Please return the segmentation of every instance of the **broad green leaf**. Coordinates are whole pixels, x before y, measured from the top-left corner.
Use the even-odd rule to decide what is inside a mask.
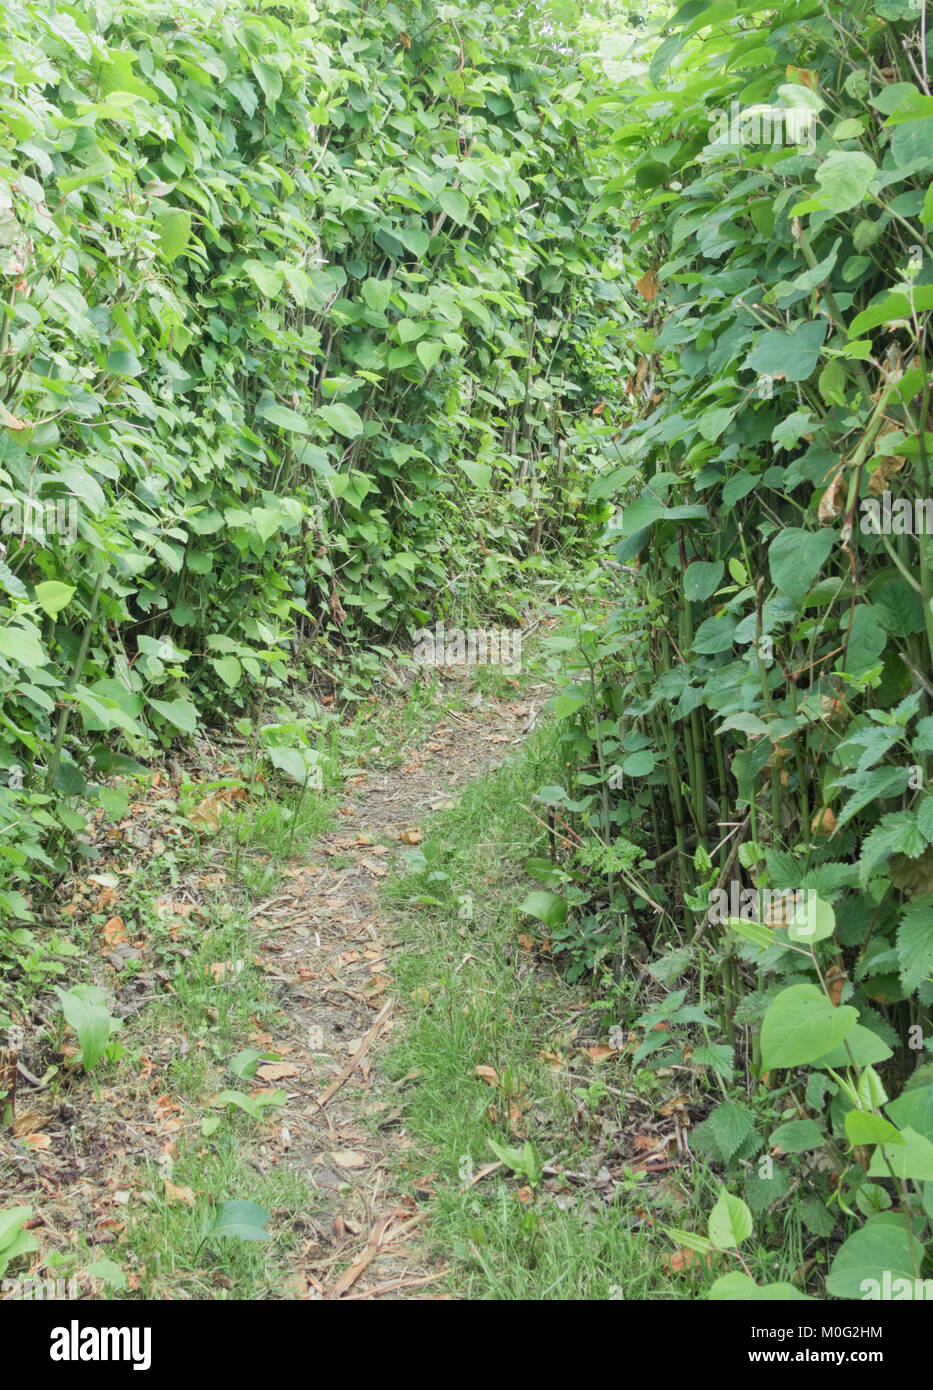
[[[703,561],[694,561],[685,569],[683,581],[685,598],[691,602],[707,600],[720,585],[724,572],[724,565],[722,561],[709,562]]]
[[[53,618],[67,606],[76,591],[74,587],[58,581],[46,581],[36,585],[36,598],[43,610]]]
[[[869,1220],[864,1227],[849,1237],[834,1257],[826,1283],[827,1291],[835,1298],[862,1300],[872,1295],[874,1285],[876,1298],[880,1296],[886,1280],[889,1290],[895,1280],[908,1279],[912,1289],[916,1273],[915,1260],[918,1268],[924,1248],[916,1238],[910,1239],[901,1220],[894,1224],[877,1217]]]
[[[217,1209],[213,1219],[205,1228],[203,1233],[204,1239],[235,1238],[251,1241],[263,1241],[271,1238],[271,1233],[264,1229],[271,1220],[271,1214],[258,1204],[250,1201],[240,1200],[231,1200],[222,1203]]]
[[[799,984],[786,988],[774,999],[763,1022],[761,1033],[761,1066],[763,1072],[778,1068],[802,1066],[813,1062],[841,1043],[856,1025],[858,1012],[850,1006],[834,1006],[817,986],[810,984]]]
[[[429,371],[434,367],[444,351],[442,344],[434,340],[426,340],[418,343],[415,350],[418,357],[425,369]]]
[[[534,917],[548,927],[553,928],[563,924],[567,915],[567,905],[564,899],[553,893],[542,890],[536,890],[527,896],[519,906],[519,912]]]
[[[708,1298],[712,1301],[813,1301],[810,1297],[786,1282],[779,1282],[757,1285],[751,1277],[740,1271],[733,1271],[719,1277],[710,1288]]]
[[[863,201],[873,178],[877,172],[877,167],[870,156],[861,151],[831,150],[816,171],[816,180],[820,190],[816,198],[798,203],[790,214],[796,216],[815,210],[822,211],[832,215],[847,212]]]
[[[290,408],[277,403],[272,403],[261,407],[260,414],[269,422],[279,428],[302,435],[307,435],[310,431],[310,427],[301,414]]]
[[[799,1153],[821,1148],[825,1142],[826,1137],[816,1121],[808,1119],[788,1121],[780,1125],[772,1132],[769,1142],[771,1147],[777,1146],[785,1153]]]
[[[881,1143],[903,1145],[905,1141],[900,1131],[886,1119],[870,1111],[857,1109],[849,1111],[845,1117],[845,1125],[846,1135],[850,1143],[857,1146],[863,1146]]]
[[[469,211],[469,205],[463,194],[455,190],[448,189],[441,192],[438,199],[440,206],[453,221],[461,225],[466,222]]]
[[[240,663],[234,656],[225,656],[218,658],[211,658],[211,665],[224,682],[230,689],[234,689],[239,685],[242,678],[242,668]]]
[[[56,987],[65,1021],[75,1030],[81,1050],[81,1059],[84,1069],[90,1072],[101,1058],[109,1043],[111,1035],[111,1016],[102,1001],[103,996],[95,987],[78,986],[68,991]]]
[[[170,265],[186,250],[190,238],[192,222],[191,214],[185,210],[177,209],[163,215],[157,220],[159,252],[163,260]]]
[[[196,732],[198,725],[198,717],[196,709],[190,701],[181,698],[170,701],[152,699],[148,702],[150,707],[166,720],[184,733],[191,734]]]
[[[389,304],[392,290],[392,282],[388,280],[382,280],[370,277],[363,282],[362,289],[363,298],[369,307],[375,311],[385,311]]]
[[[812,533],[792,526],[778,532],[771,542],[768,553],[768,561],[772,580],[778,590],[798,602],[804,598],[828,558],[836,538],[830,529]]]
[[[729,1193],[723,1189],[710,1215],[708,1228],[711,1241],[717,1249],[725,1250],[737,1247],[752,1234],[753,1224],[750,1210],[742,1199]]]
[[[827,319],[802,322],[792,331],[768,330],[759,335],[756,345],[746,358],[744,364],[747,369],[772,378],[779,377],[791,382],[805,381],[815,370],[828,327]]]
[[[26,668],[35,669],[45,665],[49,659],[41,644],[39,632],[31,623],[22,620],[0,628],[0,657],[4,657]]]
[[[457,464],[475,486],[483,490],[488,489],[492,478],[492,470],[489,465],[464,459],[458,459]]]
[[[332,429],[347,439],[356,439],[363,431],[363,423],[357,412],[351,407],[343,403],[337,403],[321,406],[318,412]]]

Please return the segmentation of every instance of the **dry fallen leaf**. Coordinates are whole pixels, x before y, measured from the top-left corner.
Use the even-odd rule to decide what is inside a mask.
[[[348,1169],[357,1169],[366,1167],[369,1161],[368,1156],[360,1151],[350,1150],[338,1150],[331,1152],[330,1157],[333,1163],[337,1166]]]
[[[120,916],[113,916],[102,927],[101,940],[104,954],[111,952],[117,944],[127,942],[129,938],[124,921]]]
[[[490,1086],[495,1087],[499,1085],[499,1079],[496,1070],[489,1066],[479,1065],[475,1067],[475,1074],[485,1080]]]
[[[837,822],[835,814],[830,807],[824,807],[817,811],[812,820],[811,829],[815,835],[830,837],[835,831]]]
[[[585,1051],[592,1061],[597,1062],[601,1062],[616,1054],[617,1049],[606,1043],[600,1043],[586,1048]]]
[[[42,1117],[33,1112],[26,1112],[18,1115],[14,1118],[12,1129],[14,1137],[20,1138],[31,1134],[45,1127],[49,1121],[49,1117]]]
[[[658,283],[653,269],[649,269],[636,283],[635,287],[645,300],[651,303],[658,293]]]
[[[423,839],[423,834],[421,830],[416,828],[408,828],[403,830],[399,838],[402,843],[409,845],[414,845],[419,843]]]
[[[37,1133],[33,1133],[26,1136],[25,1141],[28,1148],[32,1150],[48,1150],[51,1146],[51,1137],[47,1134]]]
[[[670,1255],[662,1255],[662,1265],[668,1273],[680,1272],[705,1262],[709,1267],[712,1263],[712,1257],[708,1254],[702,1258],[698,1253],[688,1249],[683,1248]]]
[[[193,1207],[196,1203],[196,1196],[190,1187],[177,1186],[166,1179],[164,1187],[165,1201],[170,1204],[177,1203]]]
[[[818,510],[818,519],[821,524],[829,524],[839,517],[843,509],[844,501],[842,486],[845,474],[841,467],[837,472],[821,497]]]
[[[204,973],[213,977],[214,981],[218,983],[223,981],[229,974],[234,976],[240,974],[244,967],[244,961],[239,960],[235,962],[215,962],[204,968]]]
[[[272,1082],[299,1075],[301,1070],[293,1064],[284,1062],[277,1063],[266,1063],[257,1067],[256,1075],[262,1080]]]

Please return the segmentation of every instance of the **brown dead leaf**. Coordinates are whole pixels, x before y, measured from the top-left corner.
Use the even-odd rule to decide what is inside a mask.
[[[871,473],[869,479],[869,492],[875,496],[880,496],[890,490],[889,483],[891,477],[903,469],[906,461],[904,456],[893,455],[881,458]]]
[[[49,1122],[49,1117],[42,1117],[33,1112],[26,1112],[17,1115],[13,1122],[12,1130],[14,1137],[20,1138],[32,1134],[46,1126]]]
[[[242,959],[235,962],[216,962],[204,967],[204,974],[212,977],[215,983],[220,983],[229,975],[236,976],[243,970],[245,963]]]
[[[836,473],[820,499],[818,511],[818,519],[821,524],[830,524],[841,514],[844,504],[844,495],[841,487],[846,471],[841,467]]]
[[[48,1134],[40,1133],[32,1133],[25,1137],[25,1143],[30,1150],[38,1151],[50,1149],[52,1143],[51,1138]]]
[[[300,1069],[292,1063],[282,1062],[270,1062],[257,1066],[256,1075],[264,1081],[273,1082],[289,1077],[300,1075]]]
[[[519,944],[523,950],[530,952],[534,951],[535,947],[535,943],[532,937],[526,934],[519,934],[517,938]]]
[[[653,269],[649,269],[636,283],[635,288],[647,302],[652,302],[658,293],[658,284],[655,273]]]
[[[196,1206],[196,1196],[190,1187],[177,1186],[166,1179],[164,1186],[165,1199],[168,1204],[181,1204],[191,1207]]]
[[[347,1149],[331,1151],[330,1158],[336,1166],[347,1169],[359,1169],[368,1166],[369,1160],[368,1156],[360,1151]]]
[[[103,953],[107,954],[112,951],[117,944],[127,942],[129,938],[124,921],[120,916],[113,916],[102,927],[101,938]]]
[[[497,1072],[493,1067],[482,1065],[475,1066],[475,1074],[484,1080],[491,1086],[495,1088],[499,1083],[499,1078]]]
[[[592,1061],[598,1063],[604,1061],[617,1053],[617,1049],[606,1043],[599,1043],[584,1049]]]
[[[709,1267],[712,1263],[712,1258],[709,1254],[702,1256],[688,1248],[683,1248],[670,1255],[664,1255],[661,1260],[662,1266],[669,1273],[681,1272],[704,1263]]]
[[[823,807],[817,811],[812,820],[811,827],[812,832],[816,835],[827,837],[831,837],[836,828],[837,820],[833,810],[829,807]]]
[[[832,1004],[838,1007],[843,987],[847,979],[847,974],[843,965],[837,962],[828,969],[825,976],[825,982]],[[888,1002],[886,999],[881,1002]]]
[[[399,838],[402,843],[409,845],[414,845],[419,843],[423,837],[423,832],[417,828],[408,828],[403,830]]]

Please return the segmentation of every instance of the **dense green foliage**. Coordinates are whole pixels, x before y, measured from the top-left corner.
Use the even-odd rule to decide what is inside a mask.
[[[320,669],[342,639],[367,644],[373,672],[395,637],[471,603],[518,623],[521,589],[556,550],[579,556],[595,530],[599,617],[588,596],[550,650],[576,674],[554,703],[567,784],[538,791],[568,851],[528,865],[542,885],[522,902],[574,980],[591,979],[646,1072],[685,1066],[716,1101],[690,1141],[726,1182],[704,1234],[672,1233],[705,1257],[757,1238],[799,1250],[798,1279],[756,1290],[762,1297],[863,1296],[865,1279],[924,1277],[933,1225],[933,549],[928,309],[933,308],[931,39],[916,0],[858,0],[847,7],[690,0],[646,42],[644,20],[607,4],[592,25],[574,4],[309,3],[76,6],[13,1],[0,47],[0,537],[0,927],[12,974],[25,963],[35,888],[58,873],[94,799],[114,813],[127,802],[107,781],[220,710],[241,715],[287,682],[292,651]],[[60,997],[97,1023],[88,1057],[112,1047],[104,1006],[80,985]],[[658,986],[647,1009],[620,965],[642,963]],[[715,1298],[757,1293],[736,1270],[712,1286]],[[318,764],[303,728],[296,781]],[[294,750],[278,746],[273,763],[294,774]]]
[[[506,6],[336,3],[270,6],[12,4],[1,49],[0,247],[4,288],[0,454],[0,766],[11,773],[0,778],[0,905],[27,920],[30,906],[16,886],[56,864],[55,833],[83,824],[66,800],[127,763],[112,755],[121,741],[138,758],[155,742],[193,733],[204,711],[244,708],[256,692],[281,685],[296,634],[312,664],[326,663],[335,633],[380,639],[445,613],[478,588],[518,619],[505,591],[521,564],[534,566],[543,540],[577,532],[587,445],[573,421],[614,367],[600,352],[595,328],[618,293],[611,265],[595,277],[608,233],[584,219],[600,187],[579,137],[584,75],[546,12],[532,19]]]
[[[647,1033],[639,1054],[653,1068],[693,1059],[724,1085],[746,1080],[751,1105],[731,1094],[695,1133],[694,1145],[723,1166],[753,1212],[783,1242],[789,1221],[818,1267],[827,1259],[826,1236],[850,1232],[825,1283],[830,1294],[858,1298],[862,1278],[921,1274],[933,1196],[933,1087],[928,1079],[933,999],[933,536],[896,524],[876,535],[863,518],[930,498],[930,349],[926,310],[933,306],[931,43],[917,8],[898,0],[833,7],[689,1],[666,26],[649,62],[634,48],[619,62],[625,94],[592,102],[619,169],[602,198],[631,217],[627,250],[648,306],[636,338],[642,359],[615,407],[625,414],[617,469],[599,477],[590,496],[607,499],[605,543],[633,577],[606,624],[581,624],[582,678],[557,701],[579,774],[566,792],[548,788],[543,799],[590,809],[570,901],[591,899],[594,863],[608,876],[611,911],[573,917],[576,961],[591,968],[612,946],[619,919],[630,942],[640,932],[668,983],[711,973],[718,982],[719,1022],[676,991],[640,1021]],[[722,1297],[744,1297],[742,1275],[716,1286]],[[749,1072],[738,1077],[735,1044],[748,1039]]]

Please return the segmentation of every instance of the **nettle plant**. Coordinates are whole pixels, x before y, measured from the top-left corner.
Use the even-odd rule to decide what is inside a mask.
[[[717,983],[721,1044],[747,1043],[746,1094],[727,1098],[695,1132],[699,1147],[742,1184],[746,1206],[767,1225],[800,1217],[808,1271],[832,1261],[826,1291],[849,1298],[878,1272],[871,1250],[913,1280],[923,1273],[930,1192],[927,1072],[933,1000],[933,537],[924,528],[931,483],[929,308],[933,307],[933,113],[928,85],[931,37],[909,0],[862,0],[839,13],[808,4],[707,6],[690,0],[663,27],[652,56],[639,43],[625,59],[625,92],[592,106],[619,169],[600,201],[625,210],[630,226],[623,245],[629,301],[643,304],[628,380],[611,408],[614,439],[589,498],[603,506],[601,545],[624,593],[593,633],[567,636],[577,679],[554,703],[568,763],[567,798],[588,798],[602,839],[620,836],[641,850],[640,875],[660,913],[635,898],[630,912],[658,954],[689,950],[694,979]],[[761,914],[756,922],[711,911],[732,884],[741,892],[816,895],[816,926]]]

